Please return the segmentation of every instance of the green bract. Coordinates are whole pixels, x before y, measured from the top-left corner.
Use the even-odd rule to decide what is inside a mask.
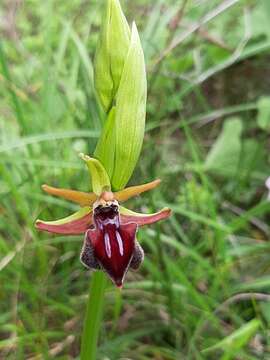
[[[115,142],[116,144],[115,133],[115,106],[113,106],[109,113],[106,121],[101,135],[98,141],[94,155],[96,157],[102,162],[105,167],[110,178],[112,177],[114,169],[115,155]]]
[[[131,176],[136,165],[141,149],[144,134],[146,101],[146,78],[144,58],[143,52],[135,23],[133,23],[132,28],[131,41],[116,98],[116,118],[115,125],[116,137],[115,160],[115,166],[112,181],[113,187],[122,189],[126,184]]]
[[[105,15],[105,20],[101,23],[103,24],[99,41],[96,52],[94,65],[95,85],[100,101],[105,111],[108,112],[111,107],[119,85],[130,41],[130,31],[129,27],[118,0],[108,0]]]
[[[110,178],[113,189],[120,189],[124,188],[131,176],[136,165],[141,149],[143,140],[145,124],[146,95],[147,87],[144,57],[138,32],[135,23],[132,24],[131,34],[126,20],[122,11],[118,0],[107,0],[106,17],[101,34],[99,46],[97,50],[95,61],[95,86],[102,105],[107,114],[107,118],[97,145],[94,156],[99,159],[105,167]]]

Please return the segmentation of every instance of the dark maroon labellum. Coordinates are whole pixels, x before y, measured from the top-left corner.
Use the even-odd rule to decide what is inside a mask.
[[[101,266],[110,276],[117,286],[121,287],[123,282],[124,277],[132,259],[135,247],[135,240],[137,228],[137,224],[133,223],[129,223],[124,225],[120,224],[119,210],[118,205],[114,204],[107,206],[100,205],[95,208],[93,217],[95,225],[95,229],[87,232],[88,239],[93,247],[95,257]]]

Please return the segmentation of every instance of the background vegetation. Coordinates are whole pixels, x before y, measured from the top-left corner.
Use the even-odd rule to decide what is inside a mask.
[[[269,175],[270,85],[269,51],[270,47],[270,8],[268,0],[187,0],[123,0],[122,4],[129,20],[136,19],[144,48],[148,71],[148,90],[147,127],[142,156],[131,183],[142,183],[158,177],[163,179],[161,188],[150,195],[144,195],[129,204],[132,209],[150,211],[163,206],[171,206],[175,215],[168,221],[141,230],[138,235],[146,254],[144,265],[138,273],[129,272],[125,286],[121,294],[109,283],[99,350],[99,359],[165,360],[181,359],[270,359],[270,281],[269,204],[265,181]],[[103,1],[2,0],[0,6],[0,314],[0,359],[78,359],[81,332],[90,276],[78,260],[83,237],[55,237],[34,231],[33,225],[35,218],[53,219],[67,215],[76,208],[61,200],[44,195],[40,190],[41,183],[87,190],[89,180],[83,164],[76,155],[80,151],[91,154],[101,128],[93,93],[92,59],[96,45]]]

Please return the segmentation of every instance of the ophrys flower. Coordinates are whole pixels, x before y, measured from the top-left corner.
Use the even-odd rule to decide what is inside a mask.
[[[144,258],[144,253],[136,238],[136,233],[139,227],[147,224],[151,224],[170,216],[170,209],[165,208],[158,212],[153,214],[143,214],[134,212],[123,207],[119,204],[139,194],[152,189],[159,185],[160,180],[156,180],[147,184],[129,187],[117,192],[112,192],[109,178],[102,164],[97,160],[88,156],[81,154],[81,156],[87,163],[92,179],[92,184],[93,192],[88,193],[72,190],[56,188],[45,185],[42,186],[43,190],[52,195],[58,196],[74,202],[80,205],[81,209],[73,215],[57,221],[48,221],[36,220],[36,227],[41,230],[63,235],[85,234],[84,242],[81,254],[81,260],[84,265],[91,269],[102,269],[110,276],[112,280],[118,287],[122,286],[125,275],[129,267],[137,270]]]

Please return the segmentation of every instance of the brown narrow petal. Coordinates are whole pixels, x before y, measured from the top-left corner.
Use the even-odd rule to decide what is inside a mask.
[[[58,188],[52,187],[45,184],[43,186],[42,184],[42,189],[46,192],[52,195],[64,198],[65,199],[76,203],[83,207],[86,206],[90,206],[96,201],[97,197],[94,193],[87,193],[68,189]]]
[[[117,201],[122,202],[126,201],[127,200],[132,197],[136,196],[142,193],[153,189],[159,185],[161,181],[162,180],[158,179],[153,181],[152,182],[141,185],[129,187],[120,191],[114,193],[114,197]]]
[[[120,207],[120,218],[121,224],[126,224],[132,222],[136,223],[139,227],[140,226],[151,224],[167,218],[171,215],[171,209],[167,208],[165,208],[160,211],[156,213],[151,214],[147,214],[137,213],[122,207]]]

